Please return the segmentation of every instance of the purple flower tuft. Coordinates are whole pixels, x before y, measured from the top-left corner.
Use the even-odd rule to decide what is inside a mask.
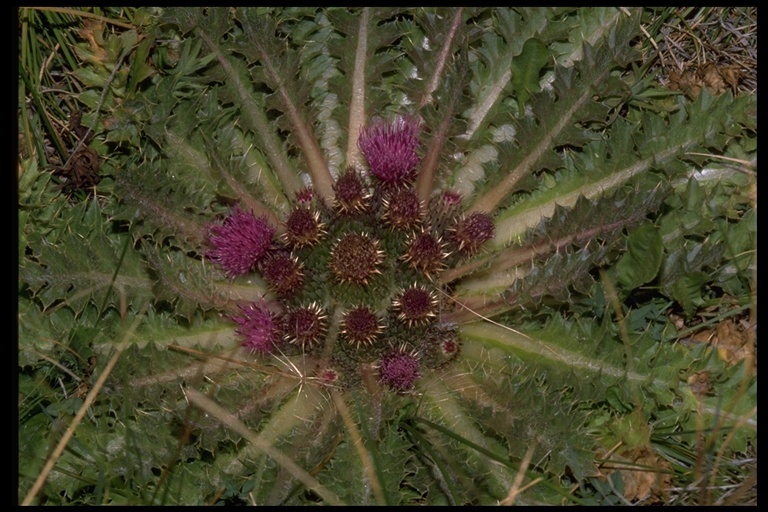
[[[447,256],[443,249],[442,239],[423,229],[421,233],[413,235],[409,238],[406,253],[401,257],[406,261],[410,262],[413,267],[419,269],[426,275],[437,272],[445,266],[443,261]]]
[[[240,326],[235,330],[238,334],[244,337],[242,345],[252,351],[262,353],[270,353],[274,348],[281,336],[280,325],[277,316],[263,303],[253,303],[246,306],[239,306],[245,316],[232,317],[230,318]]]
[[[402,349],[396,349],[384,356],[381,361],[379,372],[381,381],[386,385],[398,391],[406,391],[412,388],[415,381],[419,376],[419,359],[415,354],[406,352]]]
[[[309,205],[314,198],[314,190],[310,187],[306,186],[295,192],[295,198],[297,203],[304,205]]]
[[[289,215],[285,223],[286,227],[285,239],[289,245],[298,248],[309,245],[312,245],[319,241],[324,234],[323,225],[320,221],[320,216],[319,211],[313,211],[307,208],[299,206],[295,208]]]
[[[411,179],[413,170],[420,161],[416,151],[419,143],[420,122],[414,118],[401,116],[397,116],[391,124],[380,118],[375,118],[369,126],[364,129],[358,140],[358,146],[368,162],[371,173],[377,178],[388,185],[397,185],[405,183]]]
[[[222,224],[214,224],[209,227],[209,242],[214,248],[206,253],[207,258],[220,265],[231,278],[248,273],[267,251],[271,245],[275,230],[265,219],[260,219],[236,206]]]

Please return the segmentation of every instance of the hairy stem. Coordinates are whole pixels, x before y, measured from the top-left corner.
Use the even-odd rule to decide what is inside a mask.
[[[352,76],[352,82],[349,115],[347,150],[346,162],[348,167],[359,168],[364,165],[361,153],[356,142],[366,122],[365,105],[365,89],[366,85],[365,72],[368,48],[370,8],[363,8],[359,20],[359,24],[355,54],[354,70]]]
[[[280,141],[274,133],[263,109],[259,107],[253,99],[252,91],[249,90],[227,58],[203,30],[199,29],[195,32],[214,54],[227,75],[229,85],[232,86],[242,102],[241,111],[246,125],[254,131],[260,139],[262,147],[273,166],[276,173],[284,188],[289,195],[302,187],[301,183],[282,149]]]

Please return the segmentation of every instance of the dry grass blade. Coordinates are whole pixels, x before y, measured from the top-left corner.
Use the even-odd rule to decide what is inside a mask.
[[[377,501],[381,505],[386,505],[386,500],[379,481],[376,475],[375,467],[370,454],[365,448],[360,432],[350,414],[349,410],[343,400],[338,393],[333,393],[334,402],[343,419],[346,427],[350,434],[351,438],[365,469],[366,475],[370,483]]]
[[[253,432],[240,420],[203,394],[193,389],[186,389],[186,395],[190,402],[217,418],[226,426],[249,440],[253,446],[275,460],[278,464],[282,466],[307,487],[313,490],[331,505],[344,505],[337,496],[321,484],[313,477],[282,452],[276,449],[258,435]]]
[[[136,28],[131,24],[122,22],[113,18],[102,16],[86,11],[75,9],[55,7],[36,7],[33,9],[40,11],[48,11],[57,12],[65,14],[68,14],[82,18],[89,18],[93,19],[128,29]]]
[[[540,478],[536,479],[525,486],[521,488],[522,481],[525,476],[525,473],[529,465],[534,452],[537,446],[537,443],[533,443],[528,448],[522,461],[508,494],[499,504],[508,506],[512,505],[519,494],[524,490],[530,487],[542,479]]]
[[[680,84],[680,89],[687,93],[692,88],[712,85],[712,77],[719,83],[723,77],[734,92],[752,94],[757,91],[757,16],[755,7],[739,7],[731,8],[720,7],[716,8],[669,8],[661,15],[667,18],[657,34],[650,34],[649,41],[660,64],[660,75],[668,76],[670,88]]]
[[[117,347],[116,351],[110,359],[73,419],[71,423],[48,459],[38,477],[22,502],[21,505],[30,505],[44,484],[50,472],[63,452],[81,421],[101,390],[108,377],[128,343],[137,327],[144,317],[147,306],[145,305]]]

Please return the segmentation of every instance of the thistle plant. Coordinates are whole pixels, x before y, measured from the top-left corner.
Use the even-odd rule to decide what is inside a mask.
[[[21,489],[42,502],[324,504],[626,503],[658,500],[668,487],[694,474],[704,482],[721,474],[702,461],[755,449],[754,358],[726,358],[708,343],[690,343],[692,330],[676,323],[714,305],[720,320],[754,311],[755,209],[748,192],[756,159],[756,104],[754,95],[702,91],[694,98],[665,89],[649,71],[643,9],[168,8],[137,11],[138,29],[115,34],[96,24],[82,29],[74,51],[86,65],[74,77],[85,85],[77,101],[88,108],[82,119],[97,135],[91,146],[103,159],[99,185],[61,187],[34,157],[24,160],[20,201],[20,382],[25,398],[21,427],[43,439],[82,406],[76,444],[60,456],[44,487],[32,486],[46,459],[42,444],[24,443]],[[651,465],[652,484],[635,484]],[[723,384],[701,391],[700,379]],[[60,383],[67,397],[54,401]]]

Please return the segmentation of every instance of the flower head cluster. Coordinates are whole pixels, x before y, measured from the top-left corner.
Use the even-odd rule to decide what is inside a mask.
[[[334,200],[337,210],[344,214],[362,213],[367,207],[370,195],[359,173],[351,169],[349,169],[339,175],[334,186],[335,198]]]
[[[463,216],[461,196],[453,190],[438,191],[427,201],[421,201],[413,186],[418,160],[420,122],[408,116],[399,116],[389,123],[377,117],[361,134],[357,143],[369,166],[370,178],[360,170],[348,168],[338,175],[333,186],[334,202],[327,205],[310,186],[296,192],[293,205],[283,220],[284,233],[275,240],[275,229],[265,221],[236,208],[222,225],[212,226],[210,242],[214,248],[207,256],[230,275],[241,275],[258,269],[274,300],[270,305],[260,302],[241,307],[243,314],[232,318],[245,348],[266,355],[278,348],[283,355],[317,356],[318,371],[325,367],[333,377],[319,379],[342,387],[362,384],[368,368],[378,368],[378,377],[384,387],[400,394],[414,388],[422,372],[451,362],[461,349],[457,333],[439,326],[439,313],[452,306],[437,299],[436,277],[450,264],[449,255],[469,256],[494,236],[494,222],[484,212]]]

